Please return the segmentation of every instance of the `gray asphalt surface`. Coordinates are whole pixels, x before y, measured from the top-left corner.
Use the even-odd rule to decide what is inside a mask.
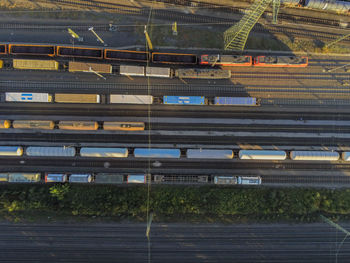
[[[313,263],[332,262],[347,263],[350,252],[350,244],[347,240],[339,247],[345,234],[324,223],[296,225],[279,224],[263,225],[219,225],[203,224],[199,225],[181,224],[160,224],[152,223],[150,247],[145,236],[146,224],[8,224],[2,223],[0,227],[0,241],[1,247],[0,262],[99,262],[232,262],[283,262],[292,263],[308,262]],[[349,230],[350,224],[340,224]]]

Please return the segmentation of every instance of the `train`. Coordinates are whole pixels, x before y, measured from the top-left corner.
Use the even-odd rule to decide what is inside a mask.
[[[123,62],[132,62],[145,63],[150,62],[154,64],[177,65],[222,66],[240,66],[285,67],[306,67],[308,64],[308,56],[296,56],[258,55],[255,60],[253,56],[246,55],[208,54],[195,54],[173,53],[151,52],[142,51],[122,50],[98,47],[73,46],[65,45],[66,46],[39,44],[2,43],[0,46],[0,55],[23,56],[32,56],[59,57],[81,59],[79,58]],[[265,61],[263,64],[259,61]]]
[[[346,14],[350,14],[350,2],[334,0],[335,1],[323,0],[282,0],[282,3],[286,4],[290,4],[295,6],[313,9],[318,10],[329,11],[333,12]]]
[[[205,184],[212,183],[218,185],[258,185],[262,184],[262,177],[253,175],[249,176],[244,175],[240,176],[230,175],[161,175],[157,174],[153,175],[149,174],[130,174],[96,173],[83,173],[79,174],[75,173],[53,173],[13,172],[2,172],[0,175],[0,183],[77,183],[112,184],[145,184],[150,182],[154,183],[171,184]]]
[[[139,104],[150,105],[154,103],[168,105],[204,105],[227,106],[260,106],[261,101],[259,98],[247,97],[213,97],[211,98],[203,96],[169,96],[155,97],[151,95],[140,95],[118,94],[111,94],[107,95],[99,94],[84,94],[62,93],[57,93],[51,94],[47,93],[19,92],[7,92],[0,95],[2,102],[13,102],[36,103],[78,103],[101,104],[99,103],[108,104]]]
[[[247,160],[283,161],[288,158],[293,161],[338,161],[341,159],[344,161],[350,161],[350,152],[324,151],[298,151],[260,150],[240,150],[235,154],[232,149],[191,149],[165,148],[125,148],[103,147],[88,147],[44,146],[0,146],[0,156],[14,156],[18,157],[22,156],[37,157],[56,157],[111,158],[146,158],[169,159],[211,159],[230,160],[234,159]]]

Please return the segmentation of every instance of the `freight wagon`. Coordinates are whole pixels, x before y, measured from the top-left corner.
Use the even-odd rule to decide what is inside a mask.
[[[134,157],[139,158],[180,158],[181,153],[179,149],[165,149],[147,148],[135,148],[134,151]]]
[[[213,105],[217,105],[228,106],[226,105],[235,106],[258,106],[260,105],[260,101],[258,99],[251,97],[216,97],[215,96]]]
[[[293,160],[315,161],[337,161],[339,158],[340,157],[338,152],[326,151],[291,151],[290,154],[290,158]]]
[[[41,174],[39,173],[8,173],[8,182],[15,183],[36,183],[41,181]]]
[[[111,94],[110,97],[110,103],[112,104],[116,103],[121,104],[152,104],[153,102],[153,96],[147,95],[123,95]]]
[[[45,45],[17,44],[10,44],[8,45],[9,49],[9,54],[14,55],[36,55],[51,56],[55,56],[55,46],[53,45]]]
[[[192,175],[154,175],[154,181],[155,183],[170,184],[185,184],[183,183],[190,184],[195,184],[208,183],[208,176]]]
[[[233,185],[237,184],[242,185],[260,185],[262,182],[262,178],[259,176],[214,176],[214,184],[225,185]]]
[[[141,77],[145,76],[145,67],[141,66],[136,66],[124,65],[120,65],[120,69],[119,73],[120,75],[133,76],[141,76]]]
[[[284,160],[288,157],[285,151],[264,150],[240,150],[239,153],[239,157],[240,159],[257,160]]]
[[[128,149],[126,148],[98,148],[86,147],[82,147],[80,150],[80,156],[83,157],[95,157],[114,158],[124,158],[128,157]]]
[[[143,174],[136,174],[134,175],[128,175],[127,178],[127,183],[147,183],[147,175]]]
[[[157,77],[168,78],[172,78],[172,69],[168,68],[158,67],[146,67],[145,70],[145,76],[150,77]]]
[[[214,176],[214,184],[225,185],[234,185],[238,183],[237,177],[235,176]]]
[[[262,180],[260,176],[255,177],[241,176],[237,178],[237,180],[238,184],[243,185],[260,185],[262,182]]]
[[[124,176],[119,174],[108,174],[100,173],[96,175],[95,176],[95,181],[93,182],[100,184],[122,184],[124,181]]]
[[[74,47],[66,46],[57,46],[57,56],[70,57],[87,58],[102,59],[103,57],[103,49],[97,48]]]
[[[149,52],[141,51],[118,50],[105,49],[104,54],[104,55],[106,59],[115,60],[125,61],[142,62],[147,62],[149,58]]]
[[[96,94],[73,94],[65,93],[67,94],[61,93],[55,93],[55,102],[60,103],[100,103],[100,95]]]
[[[152,62],[155,63],[177,64],[197,64],[197,56],[193,54],[189,54],[169,53],[165,53],[153,52],[152,55]]]
[[[181,79],[187,78],[200,79],[227,79],[231,78],[231,72],[230,70],[216,69],[208,69],[192,68],[190,69],[176,69],[175,72],[175,76]]]
[[[90,174],[71,174],[69,177],[69,182],[72,183],[91,183],[93,180],[93,176]]]
[[[254,58],[254,66],[265,67],[306,67],[308,64],[308,58],[305,56],[300,57],[294,56],[259,56]]]
[[[8,120],[0,120],[0,129],[6,129],[10,128],[11,124],[12,123]]]
[[[207,65],[234,66],[252,66],[253,62],[252,60],[252,56],[240,55],[242,56],[234,55],[227,55],[216,54],[212,55],[201,55],[199,64],[203,65]]]
[[[70,61],[68,65],[69,71],[70,72],[91,72],[102,73],[111,74],[112,72],[112,65],[110,64],[93,63],[85,62],[76,62]]]
[[[47,93],[28,93],[10,92],[6,92],[5,95],[5,101],[8,102],[51,102],[52,100],[52,96]]]
[[[232,159],[234,155],[232,150],[226,150],[208,149],[188,149],[186,152],[186,157],[190,159],[196,158],[203,159]]]
[[[76,151],[74,147],[40,147],[30,146],[26,148],[26,156],[43,157],[73,157],[76,155]]]
[[[13,59],[13,67],[14,69],[18,69],[37,70],[58,70],[59,68],[59,64],[57,61],[53,60],[38,60],[18,59]]]
[[[184,104],[189,105],[205,105],[206,103],[206,101],[205,97],[201,96],[163,96],[163,104],[167,104],[180,105]]]
[[[60,174],[46,173],[45,176],[45,183],[51,183],[56,182],[63,183],[68,181],[68,176],[65,174]]]

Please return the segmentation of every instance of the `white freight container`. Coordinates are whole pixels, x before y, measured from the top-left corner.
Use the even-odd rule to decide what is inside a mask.
[[[152,104],[153,102],[153,96],[147,95],[121,95],[113,94],[111,95],[110,96],[110,103],[130,104]]]
[[[124,65],[120,65],[120,73],[121,75],[134,76],[145,76],[145,68],[142,66],[134,66]]]
[[[51,102],[52,100],[52,96],[47,93],[35,93],[27,92],[29,93],[21,92],[9,92],[5,93],[5,101],[10,102]]]

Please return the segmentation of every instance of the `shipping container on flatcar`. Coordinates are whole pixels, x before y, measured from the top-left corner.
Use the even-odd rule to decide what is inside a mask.
[[[188,149],[186,152],[186,157],[190,159],[196,158],[197,159],[232,159],[234,155],[232,150],[228,150],[210,149]]]
[[[58,46],[57,49],[57,54],[58,56],[71,57],[89,58],[102,59],[103,57],[103,49],[99,48],[72,47],[64,46]]]
[[[22,156],[23,154],[23,148],[20,146],[0,146],[0,156]]]
[[[308,57],[304,56],[258,56],[254,58],[254,66],[265,67],[307,67],[308,65]]]
[[[11,126],[11,122],[8,120],[0,120],[0,129],[7,129]]]
[[[145,73],[145,67],[141,66],[136,66],[124,65],[120,65],[120,75],[133,76],[139,76],[144,77]]]
[[[252,66],[253,60],[252,61],[252,56],[240,55],[226,55],[217,54],[213,55],[201,55],[199,64],[204,65],[212,65],[231,66]]]
[[[13,68],[16,69],[35,70],[58,70],[59,68],[59,64],[57,61],[53,60],[38,60],[20,59],[13,59]]]
[[[52,101],[52,97],[50,94],[46,93],[31,93],[25,92],[27,93],[21,92],[6,92],[5,95],[5,101],[8,102],[50,102]]]
[[[112,72],[112,65],[110,64],[95,63],[85,62],[80,62],[70,61],[68,66],[69,68],[69,72],[91,72],[102,73],[111,74]]]
[[[106,184],[122,184],[124,181],[124,175],[118,174],[113,174],[99,173],[95,175],[95,183]]]
[[[190,105],[204,105],[206,104],[206,100],[204,96],[163,96],[163,102],[164,104],[183,105],[181,104]]]
[[[5,44],[0,44],[0,54],[7,54],[7,45]]]
[[[340,157],[338,152],[326,151],[291,151],[290,154],[290,158],[293,160],[313,161],[337,161],[339,158]]]
[[[105,121],[103,124],[103,129],[106,130],[113,130],[130,131],[140,131],[145,129],[145,123],[143,122],[109,122]]]
[[[214,184],[225,185],[234,185],[238,184],[238,178],[235,176],[214,176]]]
[[[152,104],[153,102],[153,96],[147,95],[123,95],[111,94],[110,97],[110,103],[115,104],[113,103],[128,104]]]
[[[59,121],[58,125],[59,129],[68,130],[97,130],[99,126],[97,122],[93,121]]]
[[[147,175],[145,174],[132,174],[127,176],[127,183],[147,183]]]
[[[55,46],[51,45],[36,45],[16,44],[9,44],[9,54],[14,55],[36,55],[51,56],[55,56]]]
[[[343,152],[342,155],[342,159],[345,161],[350,161],[350,152]]]
[[[55,102],[60,103],[100,103],[100,95],[96,94],[80,94],[60,93],[55,93]]]
[[[93,177],[92,174],[71,174],[69,177],[69,182],[74,183],[91,183],[93,181]]]
[[[15,183],[36,183],[41,181],[41,174],[39,173],[8,173],[8,182]]]
[[[26,154],[27,156],[44,157],[74,157],[76,153],[76,151],[75,147],[54,147],[56,146],[50,147],[30,146],[26,148]]]
[[[240,159],[255,160],[285,160],[287,157],[287,155],[285,151],[269,150],[240,150],[239,153],[239,157]]]
[[[216,69],[205,69],[189,68],[187,69],[176,69],[175,72],[175,76],[182,79],[188,78],[199,79],[230,79],[231,77],[231,72],[230,70]]]
[[[238,180],[238,184],[243,185],[260,185],[262,182],[262,178],[259,176],[239,176],[237,180]]]
[[[80,156],[85,157],[95,157],[114,158],[124,158],[128,157],[128,149],[126,148],[100,148],[86,147],[82,147],[80,150]]]
[[[12,124],[13,126],[13,128],[20,129],[37,129],[50,130],[54,129],[55,125],[54,121],[46,120],[14,120]]]
[[[171,68],[155,67],[146,67],[145,70],[145,76],[150,77],[156,77],[171,78],[172,76],[172,72]]]
[[[149,53],[144,51],[135,51],[123,50],[119,50],[105,49],[104,53],[105,57],[105,59],[117,60],[126,61],[143,62],[147,62],[149,57]]]
[[[224,105],[235,106],[259,106],[259,100],[255,99],[257,98],[249,97],[215,97],[214,100],[214,105],[219,105],[226,106]]]
[[[45,182],[47,183],[58,182],[62,183],[67,182],[68,178],[69,177],[65,174],[46,173],[45,176]]]
[[[177,64],[197,64],[197,56],[193,54],[188,54],[168,53],[163,53],[153,52],[152,55],[152,62],[155,63]]]
[[[167,149],[147,148],[135,148],[134,151],[134,157],[139,158],[180,158],[181,154],[180,150],[178,149]]]

